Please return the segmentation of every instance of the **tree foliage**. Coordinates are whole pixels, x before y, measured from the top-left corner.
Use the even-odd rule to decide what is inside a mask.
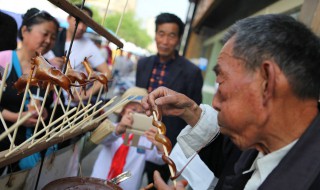
[[[127,11],[123,16],[122,22],[121,24],[117,35],[123,38],[127,41],[129,41],[143,48],[145,48],[152,42],[152,38],[148,35],[146,30],[141,28],[140,24],[141,22],[140,20],[136,19],[135,18],[134,12],[130,11]],[[114,13],[106,16],[105,26],[115,32],[117,28],[120,21],[121,15],[121,13]]]
[[[148,45],[152,42],[152,38],[150,37],[145,29],[142,29],[141,24],[140,26],[141,21],[135,18],[135,15],[133,11],[129,11],[125,13],[124,13],[121,26],[120,27],[117,36],[118,36],[143,48],[147,48]],[[104,22],[104,27],[108,28],[114,32],[116,32],[122,13],[118,12],[116,12],[112,14],[107,14],[105,24]],[[91,10],[92,8],[93,14],[93,20],[94,20],[99,24],[101,24],[103,17],[99,14],[98,9],[94,7],[90,7]],[[68,0],[73,4],[82,3],[82,0]]]
[[[91,9],[93,13],[93,18],[91,18],[99,24],[101,24],[102,20],[102,17],[100,16],[97,8],[93,7],[90,6],[89,8]],[[74,5],[75,4],[81,4],[82,2],[82,0],[69,0],[70,3]]]

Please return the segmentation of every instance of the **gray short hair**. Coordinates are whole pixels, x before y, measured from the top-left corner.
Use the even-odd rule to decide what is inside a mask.
[[[278,14],[272,14],[246,18],[239,21],[230,27],[223,40],[225,42],[235,36],[235,42],[233,52],[234,56],[242,58],[246,61],[245,65],[248,70],[253,70],[259,67],[263,60],[270,59],[274,60],[278,65],[287,78],[294,93],[301,98],[319,98],[320,86],[320,41],[318,37],[310,31],[307,27],[290,16]]]

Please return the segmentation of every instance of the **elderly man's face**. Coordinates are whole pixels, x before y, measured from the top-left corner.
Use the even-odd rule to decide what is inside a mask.
[[[263,81],[259,71],[247,71],[244,66],[245,62],[243,59],[234,57],[233,54],[234,39],[232,37],[224,46],[219,56],[217,64],[214,69],[217,76],[217,82],[219,85],[217,92],[213,100],[212,105],[218,112],[218,120],[222,133],[230,137],[233,142],[241,149],[245,149],[254,147],[261,137],[261,129],[266,118],[263,112],[263,103],[261,86],[262,88]]]

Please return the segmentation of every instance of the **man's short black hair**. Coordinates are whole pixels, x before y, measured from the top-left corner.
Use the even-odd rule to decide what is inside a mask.
[[[85,6],[83,6],[82,10],[83,10],[89,13],[89,16],[92,17],[93,16],[93,12],[89,7]],[[75,6],[79,8],[80,10],[82,5],[83,4],[75,4]]]
[[[224,38],[224,43],[234,37],[233,56],[244,59],[246,68],[250,71],[253,71],[260,67],[264,62],[264,60],[274,60],[287,78],[288,81],[291,88],[297,97],[306,99],[308,98],[319,99],[320,85],[320,39],[309,29],[302,23],[290,16],[282,14],[270,14],[266,15],[262,15],[246,18],[238,21],[229,28]]]
[[[157,33],[158,25],[160,25],[166,23],[176,23],[178,25],[179,29],[179,38],[183,35],[184,29],[184,24],[181,19],[177,16],[173,14],[169,13],[162,13],[156,17],[156,22],[155,20],[156,27],[156,31]]]

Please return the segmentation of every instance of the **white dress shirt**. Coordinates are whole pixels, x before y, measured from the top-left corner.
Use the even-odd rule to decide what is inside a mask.
[[[203,145],[208,143],[217,136],[219,132],[219,128],[217,120],[217,111],[208,105],[201,104],[200,107],[202,109],[202,113],[200,118],[197,124],[193,127],[188,125],[182,130],[177,138],[177,140],[182,150],[186,157],[190,157]],[[255,171],[251,177],[245,186],[245,190],[253,190],[258,188],[272,171],[280,162],[285,155],[287,154],[297,141],[296,139],[295,141],[280,149],[266,155],[259,153],[256,159],[249,170],[244,172],[245,173],[252,171]]]
[[[249,172],[254,171],[254,172],[251,177],[248,181],[244,189],[245,190],[256,190],[264,181],[267,177],[272,171],[280,162],[285,155],[287,154],[297,141],[296,139],[295,141],[276,151],[270,153],[266,155],[260,152],[259,153],[257,157],[248,171],[243,172],[244,174]]]

